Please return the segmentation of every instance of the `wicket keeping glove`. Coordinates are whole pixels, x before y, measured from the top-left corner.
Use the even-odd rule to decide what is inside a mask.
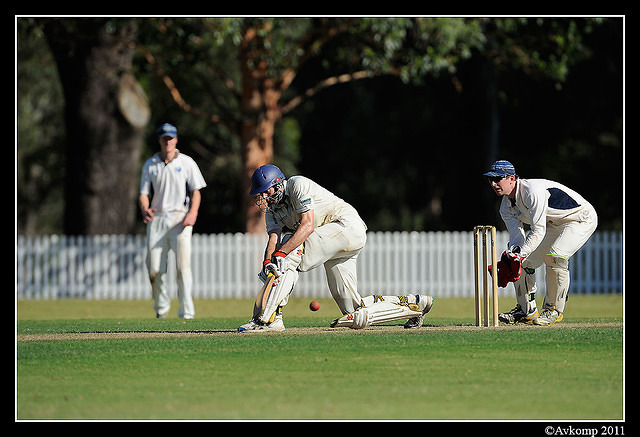
[[[515,282],[520,278],[522,270],[522,263],[526,257],[520,254],[520,247],[516,246],[507,251],[503,252],[503,258],[505,258],[509,265],[509,268],[511,275],[508,282]]]
[[[497,271],[497,282],[499,287],[503,288],[507,286],[510,279],[511,275],[510,265],[504,254],[503,254],[502,258],[498,261],[496,265]],[[492,270],[493,266],[490,264],[487,268],[492,277],[494,273]]]
[[[507,286],[509,282],[515,282],[520,278],[522,270],[522,263],[526,257],[520,255],[518,252],[512,251],[505,251],[502,255],[500,260],[497,264],[498,286],[503,288]],[[493,275],[492,269],[492,265],[488,265],[489,274]]]

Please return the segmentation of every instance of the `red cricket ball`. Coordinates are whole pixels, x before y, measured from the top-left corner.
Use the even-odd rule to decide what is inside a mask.
[[[319,310],[320,306],[320,304],[316,301],[312,301],[311,303],[310,301],[309,307],[311,311],[315,311]]]

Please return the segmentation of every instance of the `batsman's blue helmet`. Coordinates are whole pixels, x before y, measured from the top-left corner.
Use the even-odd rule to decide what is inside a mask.
[[[273,186],[283,181],[285,177],[281,170],[274,165],[268,164],[262,166],[255,170],[251,178],[251,184],[250,195],[254,195],[266,191]]]

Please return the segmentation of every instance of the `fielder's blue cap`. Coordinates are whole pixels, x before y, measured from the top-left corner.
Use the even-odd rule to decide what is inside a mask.
[[[178,137],[177,136],[177,131],[176,127],[168,123],[164,123],[158,130],[158,138],[160,138],[164,136],[168,136],[172,138]]]
[[[514,175],[516,174],[514,166],[508,161],[500,160],[493,163],[490,168],[489,172],[484,173],[484,176],[490,177],[494,177],[498,176],[505,177],[510,175]]]

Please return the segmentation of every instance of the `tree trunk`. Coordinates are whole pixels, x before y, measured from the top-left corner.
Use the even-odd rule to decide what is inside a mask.
[[[268,77],[266,61],[262,61],[250,69],[250,60],[252,53],[248,47],[253,36],[251,28],[245,35],[245,43],[241,49],[240,58],[242,69],[243,90],[242,97],[242,111],[243,115],[241,139],[242,143],[242,156],[244,167],[242,186],[243,192],[247,194],[244,213],[246,218],[246,233],[265,233],[264,215],[249,196],[251,176],[256,169],[262,165],[272,163],[273,157],[273,140],[275,128],[275,124],[282,114],[278,103],[281,93],[275,86],[274,81]]]
[[[485,91],[483,104],[485,105],[481,109],[484,114],[483,126],[484,125],[482,138],[483,148],[483,169],[488,169],[492,163],[499,159],[507,159],[499,157],[499,140],[500,122],[497,72],[489,60],[482,59],[480,68],[481,70],[480,79]],[[484,200],[483,204],[487,206],[482,213],[483,217],[483,223],[496,223],[498,216],[496,207],[499,203],[492,189],[485,189],[483,193]]]
[[[132,232],[136,221],[136,199],[139,176],[139,163],[145,127],[150,117],[150,111],[144,93],[131,73],[132,57],[131,45],[137,34],[136,20],[82,19],[52,19],[43,28],[57,64],[65,99],[65,120],[67,137],[65,191],[64,234],[116,234]]]

